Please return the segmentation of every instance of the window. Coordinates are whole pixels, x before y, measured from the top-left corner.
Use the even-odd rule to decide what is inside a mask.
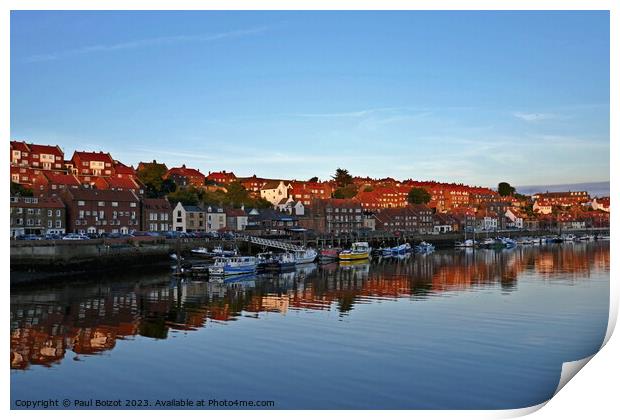
[[[99,213],[99,218],[102,219],[105,217],[105,214],[103,210],[100,210]]]
[[[29,215],[33,215],[34,213],[34,209],[30,208],[28,209],[27,210],[27,214]]]
[[[52,228],[52,220],[48,220],[47,225],[48,228]]]
[[[79,202],[78,200],[78,206],[84,206],[85,204],[85,202],[80,200]]]
[[[56,220],[55,225],[56,228],[61,228],[62,226],[62,222],[60,220]]]
[[[137,212],[133,211],[131,213],[131,218],[134,219],[136,218],[136,213]]]
[[[33,224],[33,220],[31,219],[27,219],[27,224],[28,226],[32,226]]]
[[[130,207],[135,208],[137,205],[137,203],[135,202],[131,202],[130,205]]]
[[[118,202],[113,202],[111,203],[112,207],[118,207]]]
[[[84,218],[84,212],[85,211],[81,210],[79,212],[79,218],[82,219]]]
[[[117,219],[117,211],[113,211],[113,219]]]
[[[101,207],[105,206],[105,203],[103,201],[99,201],[98,204],[99,207]]]
[[[53,211],[50,209],[48,209],[47,214],[48,217],[52,217]]]
[[[56,211],[56,217],[60,217],[61,215],[61,210],[59,209],[57,210]]]

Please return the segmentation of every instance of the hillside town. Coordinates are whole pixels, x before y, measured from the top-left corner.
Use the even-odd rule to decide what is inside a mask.
[[[497,189],[453,183],[407,179],[397,180],[389,177],[379,179],[352,175],[345,169],[337,169],[329,181],[315,177],[307,180],[262,178],[256,175],[240,176],[226,170],[202,170],[185,166],[171,167],[155,160],[139,162],[136,167],[124,164],[105,151],[74,151],[69,160],[60,146],[10,141],[11,205],[10,236],[17,239],[58,239],[66,235],[89,238],[141,235],[221,235],[231,232],[248,232],[256,236],[285,236],[300,232],[337,236],[376,231],[397,235],[402,233],[437,234],[452,232],[495,232],[509,230],[573,230],[609,227],[610,197],[591,197],[586,191],[542,192],[529,196],[519,194],[507,182],[499,182]]]

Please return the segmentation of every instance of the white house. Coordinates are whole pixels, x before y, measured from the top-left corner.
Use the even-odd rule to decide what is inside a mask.
[[[186,232],[201,231],[205,231],[205,211],[197,206],[185,206],[179,202],[175,207],[173,211],[173,230],[178,231]]]
[[[507,209],[505,213],[505,217],[509,220],[508,226],[513,227],[519,229],[523,229],[524,225],[524,219],[522,215],[517,211],[510,208],[508,209]]]
[[[603,211],[609,213],[610,211],[610,197],[606,197],[600,198],[596,197],[592,202],[592,206],[593,210],[598,210]]]
[[[549,202],[545,200],[537,199],[539,200],[536,200],[533,206],[533,210],[538,213],[543,214],[551,214],[553,209],[552,204]]]
[[[206,231],[211,232],[216,232],[221,229],[226,228],[226,215],[225,210],[219,207],[210,205],[205,208],[206,214]]]
[[[293,187],[289,184],[285,184],[284,181],[269,181],[262,186],[260,190],[260,196],[265,199],[271,203],[275,206],[284,198],[287,198],[289,189]]]

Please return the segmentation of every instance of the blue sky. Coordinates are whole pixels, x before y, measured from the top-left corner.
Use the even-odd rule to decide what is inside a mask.
[[[207,12],[11,12],[11,138],[47,144],[59,144],[69,156],[74,149],[107,151],[127,165],[154,159],[173,165],[185,163],[204,172],[227,169],[241,176],[253,175],[305,179],[316,175],[326,179],[340,166],[356,175],[453,181],[492,186],[503,180],[518,185],[604,181],[609,180],[609,12]]]

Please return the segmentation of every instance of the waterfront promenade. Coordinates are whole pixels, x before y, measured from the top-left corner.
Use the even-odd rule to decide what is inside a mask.
[[[28,276],[18,275],[11,275],[11,284],[51,277],[73,272],[101,271],[144,266],[163,265],[169,263],[169,253],[188,253],[191,249],[203,246],[211,247],[220,246],[228,249],[237,248],[243,253],[250,254],[263,251],[263,247],[244,242],[241,238],[230,240],[182,238],[178,239],[168,239],[148,237],[135,237],[127,239],[99,239],[75,241],[54,240],[50,241],[22,241],[12,240],[10,248],[11,262],[11,271],[15,273],[29,272]],[[455,241],[464,239],[465,234],[461,232],[427,235],[402,233],[397,236],[383,232],[374,231],[363,234],[343,236],[322,235],[312,238],[289,239],[278,237],[273,239],[285,242],[317,248],[335,247],[346,247],[356,241],[368,241],[372,247],[389,246],[405,242],[416,243],[423,241],[431,242],[439,249],[453,248]],[[558,235],[559,231],[513,231],[481,232],[476,233],[476,238],[503,236],[513,237]],[[563,231],[577,235],[590,234],[609,235],[609,229],[599,229]],[[467,237],[473,237],[470,232]]]

